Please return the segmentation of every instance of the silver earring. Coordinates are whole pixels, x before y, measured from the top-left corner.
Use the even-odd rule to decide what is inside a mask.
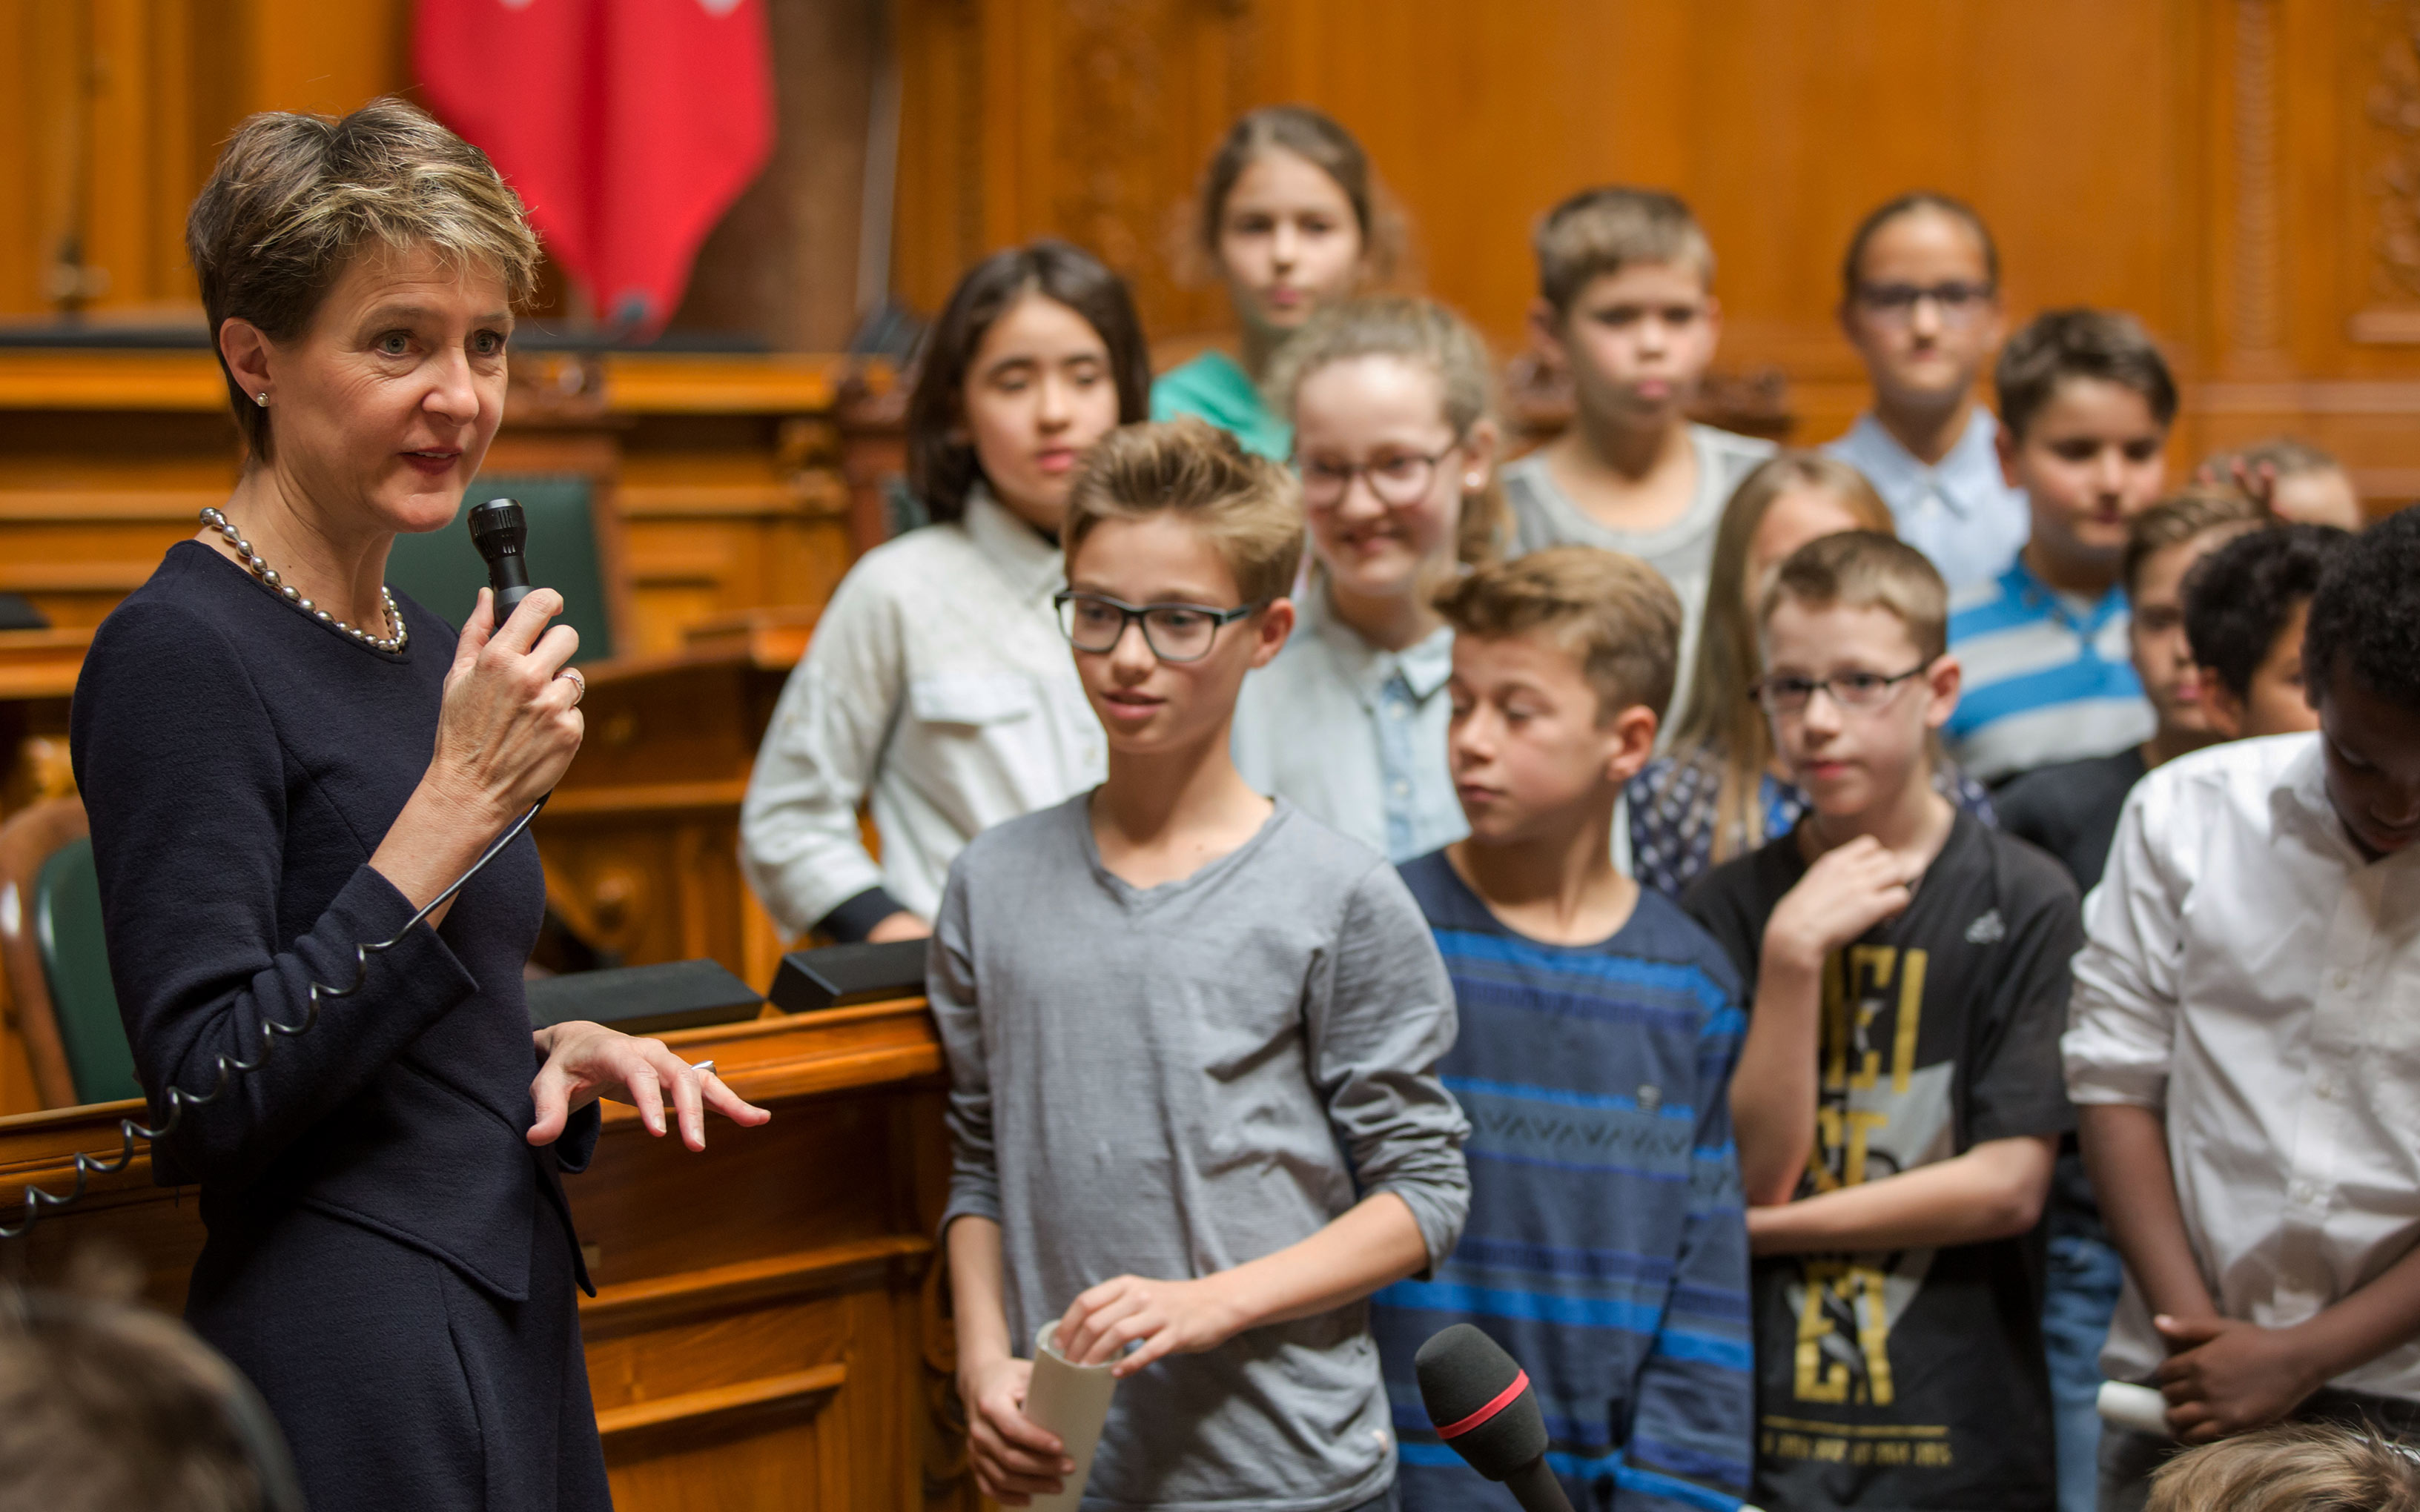
[[[269,407],[270,397],[268,391],[260,391],[256,396],[256,403],[262,408]]]

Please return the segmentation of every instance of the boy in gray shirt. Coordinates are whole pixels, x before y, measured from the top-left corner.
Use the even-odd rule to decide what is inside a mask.
[[[1518,554],[1563,544],[1592,546],[1645,560],[1671,583],[1684,609],[1679,666],[1693,666],[1717,526],[1730,497],[1745,476],[1776,450],[1771,442],[1688,422],[1685,409],[1715,355],[1721,313],[1711,288],[1715,262],[1708,239],[1685,203],[1667,192],[1599,187],[1574,195],[1550,211],[1533,238],[1541,288],[1528,317],[1533,339],[1571,378],[1575,414],[1561,435],[1503,470]],[[1665,729],[1679,727],[1686,686],[1670,709]]]
[[[1203,1512],[1344,1512],[1385,1504],[1395,1473],[1393,1436],[1362,1299],[1450,1253],[1468,1208],[1464,1117],[1433,1071],[1455,1035],[1452,990],[1416,903],[1382,856],[1247,787],[1228,758],[1230,718],[1243,676],[1283,645],[1302,529],[1291,475],[1195,420],[1116,431],[1096,447],[1070,498],[1062,622],[1111,750],[1108,781],[1093,793],[985,832],[956,860],[936,924],[928,988],[950,1063],[954,1176],[944,1219],[972,1460],[983,1489],[1010,1505],[1058,1488],[1069,1466],[1059,1442],[1023,1415],[1027,1350],[1046,1322],[1069,1359],[1116,1362],[1121,1381],[1085,1492],[1086,1507]]]

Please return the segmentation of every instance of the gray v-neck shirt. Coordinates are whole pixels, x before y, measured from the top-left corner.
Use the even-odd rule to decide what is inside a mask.
[[[1001,1225],[1007,1322],[1019,1351],[1084,1288],[1124,1273],[1185,1280],[1225,1270],[1306,1239],[1372,1192],[1395,1192],[1414,1213],[1433,1263],[1450,1253],[1467,1211],[1466,1120],[1434,1072],[1456,1033],[1452,989],[1418,904],[1386,859],[1283,801],[1250,841],[1179,882],[1139,889],[1105,869],[1093,839],[1088,795],[985,831],[958,856],[936,924],[927,984],[950,1066],[954,1170],[943,1227],[959,1216],[987,1216]],[[1085,1496],[1086,1508],[1335,1512],[1381,1495],[1394,1474],[1393,1436],[1364,1304],[1249,1331],[1214,1351],[1165,1359],[1120,1384]]]

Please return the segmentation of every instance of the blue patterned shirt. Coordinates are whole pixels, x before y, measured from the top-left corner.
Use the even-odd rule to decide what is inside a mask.
[[[1730,1512],[1749,1485],[1753,1405],[1748,1256],[1727,1092],[1745,1026],[1734,969],[1714,941],[1663,895],[1642,888],[1631,918],[1607,941],[1573,948],[1532,941],[1498,922],[1438,852],[1400,868],[1429,921],[1454,983],[1462,1032],[1437,1070],[1469,1117],[1470,1216],[1457,1247],[1428,1279],[1395,1284],[1373,1298],[1373,1320],[1400,1446],[1404,1512],[1515,1511],[1509,1493],[1472,1472],[1430,1427],[1418,1390],[1413,1359],[1421,1341],[1454,1322],[1472,1321],[1506,1347],[1531,1376],[1552,1438],[1549,1456],[1575,1505],[1661,1512]]]
[[[2091,603],[2051,590],[2020,560],[1999,578],[1962,589],[1951,597],[1947,640],[1964,672],[1961,699],[1944,732],[1952,753],[1975,778],[1991,784],[2046,764],[2109,754],[2150,738],[2157,722],[2131,661],[2128,606],[2121,588],[2114,584]]]

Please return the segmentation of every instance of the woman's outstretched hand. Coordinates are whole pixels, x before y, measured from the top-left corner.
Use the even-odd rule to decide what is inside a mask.
[[[635,1105],[651,1135],[666,1134],[664,1105],[668,1092],[684,1143],[694,1152],[705,1148],[704,1113],[709,1107],[744,1128],[761,1125],[772,1117],[768,1110],[748,1103],[710,1071],[700,1072],[657,1040],[633,1037],[594,1023],[574,1020],[534,1032],[534,1043],[548,1057],[531,1086],[537,1119],[526,1135],[532,1146],[547,1146],[561,1136],[570,1115],[602,1096]]]

